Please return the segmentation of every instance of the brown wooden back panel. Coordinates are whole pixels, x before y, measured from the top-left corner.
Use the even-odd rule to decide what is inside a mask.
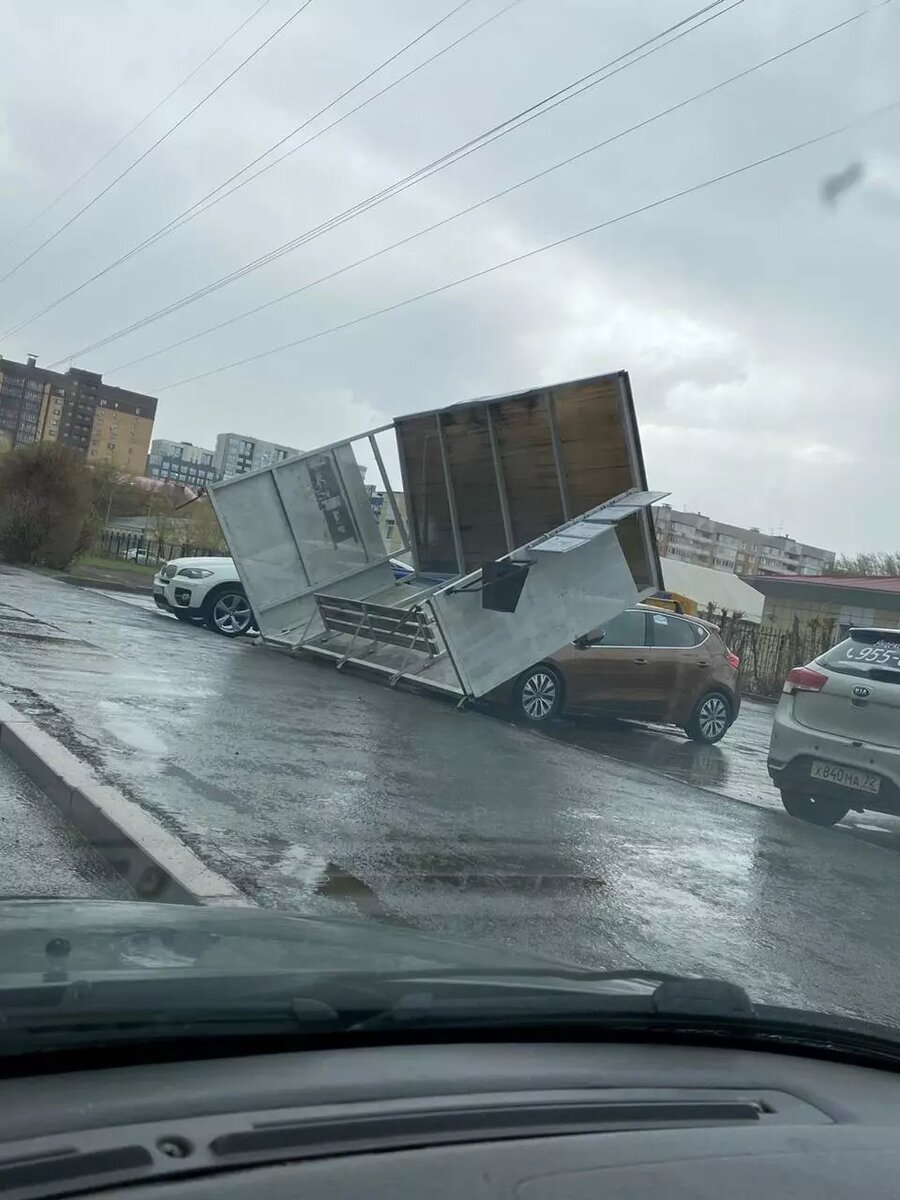
[[[467,571],[479,568],[484,560],[496,559],[507,552],[485,408],[490,403],[498,443],[515,546],[521,546],[562,524],[565,519],[550,430],[548,396],[552,393],[570,513],[574,517],[626,490],[644,485],[642,463],[629,463],[627,432],[623,424],[620,391],[628,378],[617,373],[467,405],[452,406],[440,412]],[[398,418],[395,422],[408,495],[409,522],[420,571],[456,572],[457,566],[437,433],[436,412]],[[626,535],[629,561],[643,555],[642,542],[631,533]]]
[[[496,558],[506,552],[498,489],[496,485],[489,431],[485,406],[471,406],[445,412],[440,416],[454,487],[454,493],[467,570],[478,569],[484,560]]]
[[[421,571],[456,573],[457,567],[452,538],[450,516],[434,415],[428,415],[396,422],[398,445],[404,470],[404,489],[407,494],[407,514],[410,537],[417,553],[416,560]]]
[[[619,376],[606,377],[552,388],[570,502],[571,516],[576,516],[633,487],[641,486],[641,479],[629,463],[626,433],[620,414]]]

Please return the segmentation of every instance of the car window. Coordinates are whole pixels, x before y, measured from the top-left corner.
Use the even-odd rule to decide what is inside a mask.
[[[849,638],[833,647],[817,660],[820,664],[837,673],[878,678],[883,681],[900,682],[900,643],[892,639],[882,641],[866,642]]]
[[[693,647],[699,640],[696,630],[699,628],[689,622],[661,613],[654,613],[651,618],[652,644],[657,647]]]
[[[643,612],[636,610],[627,610],[599,628],[603,634],[602,643],[604,647],[615,646],[632,647],[646,645],[646,618]]]

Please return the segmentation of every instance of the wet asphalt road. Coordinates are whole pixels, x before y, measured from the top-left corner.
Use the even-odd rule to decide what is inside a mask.
[[[0,754],[0,896],[5,898],[26,895],[46,897],[92,897],[108,899],[131,898],[130,890],[105,862],[77,832],[71,829],[31,780],[4,756]]]
[[[675,733],[626,725],[561,724],[542,736],[494,717],[415,695],[308,660],[292,660],[249,640],[232,642],[159,613],[143,598],[107,596],[0,567],[0,695],[27,713],[182,836],[205,859],[262,904],[404,922],[437,933],[496,943],[597,967],[636,966],[716,974],[744,982],[755,996],[899,1021],[894,984],[900,941],[897,880],[900,821],[869,814],[825,831],[789,819],[768,784],[764,766],[771,707],[746,702],[739,722],[719,747],[696,747]]]

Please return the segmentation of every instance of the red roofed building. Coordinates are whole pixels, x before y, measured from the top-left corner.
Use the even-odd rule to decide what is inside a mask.
[[[831,625],[833,643],[841,640],[851,626],[871,626],[900,629],[900,576],[813,576],[767,575],[746,577],[745,581],[765,596],[761,625],[761,629],[775,629],[785,632],[797,630],[802,634],[811,629],[821,630]]]

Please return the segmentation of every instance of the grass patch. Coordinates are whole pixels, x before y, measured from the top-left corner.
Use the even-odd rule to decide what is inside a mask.
[[[76,560],[70,569],[70,573],[76,574],[91,571],[99,571],[108,572],[122,578],[131,577],[140,580],[151,580],[155,572],[159,569],[157,565],[140,563],[96,554],[85,554]]]

